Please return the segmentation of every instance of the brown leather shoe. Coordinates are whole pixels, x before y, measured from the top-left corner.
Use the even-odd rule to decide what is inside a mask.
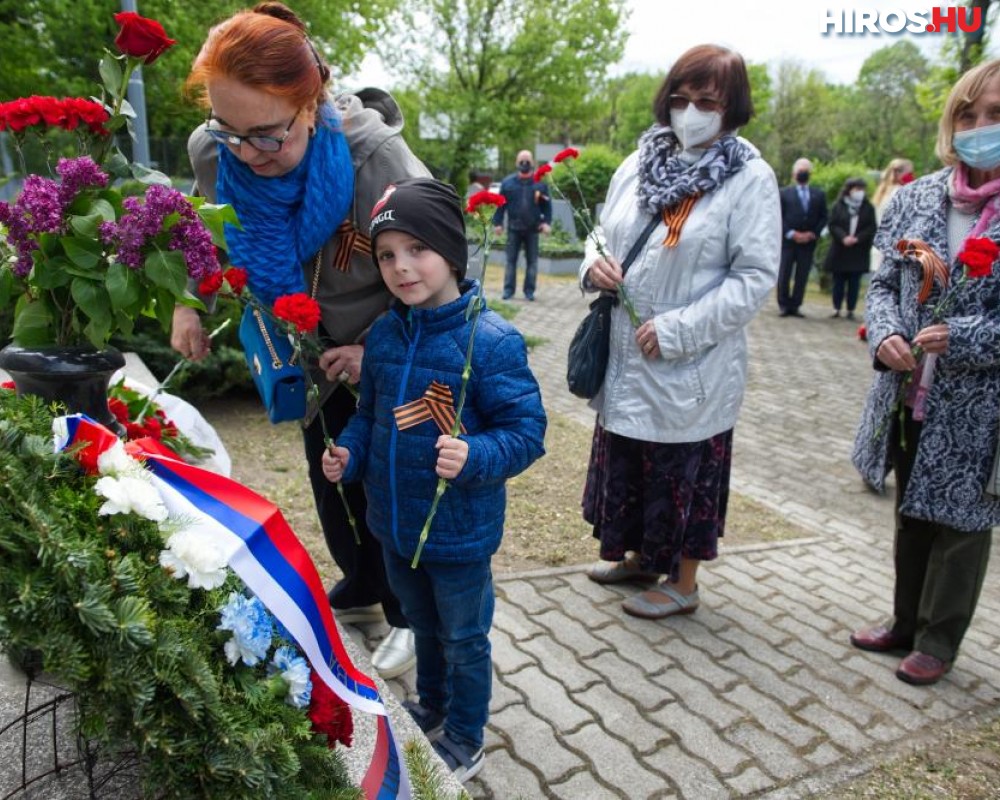
[[[918,651],[914,651],[904,658],[897,668],[896,675],[899,679],[913,685],[930,685],[939,681],[951,668],[951,663],[939,659],[931,655]]]
[[[886,652],[894,650],[902,650],[912,648],[912,638],[905,637],[895,633],[882,625],[876,625],[856,631],[850,637],[851,644],[858,649],[874,652]]]

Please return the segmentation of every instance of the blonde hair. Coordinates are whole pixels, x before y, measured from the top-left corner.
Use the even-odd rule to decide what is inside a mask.
[[[1000,58],[983,63],[965,73],[956,83],[949,94],[941,117],[935,151],[941,162],[947,166],[955,166],[960,160],[953,146],[956,118],[977,100],[991,83],[1000,76]]]
[[[900,185],[900,178],[907,173],[912,173],[914,169],[912,161],[904,158],[895,158],[890,161],[888,165],[882,173],[880,181],[872,200],[873,204],[878,207],[886,196],[894,189]]]

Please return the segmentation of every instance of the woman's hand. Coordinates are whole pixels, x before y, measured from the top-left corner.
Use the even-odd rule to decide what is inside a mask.
[[[937,323],[924,328],[914,337],[913,345],[921,347],[926,353],[944,354],[948,349],[949,337],[949,329],[947,323]]]
[[[195,361],[202,359],[211,352],[211,341],[202,326],[199,314],[194,308],[177,304],[174,309],[171,329],[170,346],[183,357]]]
[[[915,368],[917,363],[910,344],[904,337],[898,334],[894,334],[883,340],[876,352],[877,359],[890,369],[896,371],[911,371]]]
[[[333,447],[324,451],[322,458],[322,470],[324,475],[330,482],[337,483],[341,480],[350,458],[350,453],[346,448],[338,447]]]
[[[587,276],[592,286],[601,290],[615,290],[624,281],[620,264],[612,255],[607,259],[599,257],[588,267]]]
[[[346,345],[328,349],[320,356],[319,363],[320,368],[324,371],[327,379],[332,382],[340,380],[343,373],[347,373],[347,380],[353,384],[357,384],[360,379],[361,364],[365,348],[361,345]]]
[[[656,358],[660,356],[660,351],[656,332],[653,320],[648,320],[641,325],[635,332],[635,340],[644,356],[651,358]]]
[[[467,442],[461,439],[447,435],[441,435],[435,444],[438,451],[438,457],[436,467],[436,472],[439,477],[450,480],[457,477],[467,461],[469,448]]]
[[[848,235],[843,238],[842,242],[844,246],[850,247],[854,245],[858,242],[858,238],[853,235]]]

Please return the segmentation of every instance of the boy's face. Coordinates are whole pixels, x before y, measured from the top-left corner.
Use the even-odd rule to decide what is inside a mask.
[[[460,297],[456,275],[446,260],[420,240],[403,231],[390,230],[377,234],[374,246],[378,264],[383,279],[392,294],[408,306],[420,308],[436,308]]]

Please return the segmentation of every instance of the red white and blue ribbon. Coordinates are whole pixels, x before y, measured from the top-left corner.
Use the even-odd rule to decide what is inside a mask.
[[[354,666],[343,645],[315,564],[276,506],[238,482],[179,460],[153,440],[143,439],[129,443],[130,453],[144,461],[171,517],[185,520],[187,529],[195,531],[226,551],[229,566],[295,639],[319,677],[336,694],[355,709],[377,715],[377,732],[374,753],[361,787],[369,800],[402,800],[411,796],[408,774],[383,701],[373,680]],[[79,413],[56,420],[56,449],[94,444],[100,452],[118,440],[108,429]]]

